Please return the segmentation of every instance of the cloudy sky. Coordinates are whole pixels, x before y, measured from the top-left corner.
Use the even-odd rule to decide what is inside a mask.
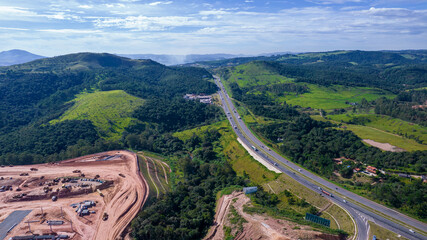
[[[51,56],[84,51],[94,52],[176,54],[207,53],[253,54],[291,51],[295,52],[346,49],[376,50],[385,49],[427,49],[427,0],[220,0],[216,1],[196,0],[0,0],[0,51],[12,49],[24,49],[40,55]]]

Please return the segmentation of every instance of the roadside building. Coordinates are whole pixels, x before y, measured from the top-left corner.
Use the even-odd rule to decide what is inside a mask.
[[[372,166],[367,166],[366,169],[367,172],[371,173],[376,174],[377,170],[377,168]]]

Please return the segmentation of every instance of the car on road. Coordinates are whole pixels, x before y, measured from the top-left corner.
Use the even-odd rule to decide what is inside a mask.
[[[297,170],[300,172],[303,170],[299,169]]]
[[[342,201],[345,203],[347,203],[347,201],[345,200]]]
[[[274,166],[278,166],[278,165],[275,161]]]
[[[411,229],[409,229],[410,232],[414,234],[415,234],[415,231]]]

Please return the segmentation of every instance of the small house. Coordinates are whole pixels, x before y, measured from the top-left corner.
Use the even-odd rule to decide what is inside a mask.
[[[377,168],[372,166],[367,166],[366,169],[367,172],[371,173],[376,174],[377,170]]]

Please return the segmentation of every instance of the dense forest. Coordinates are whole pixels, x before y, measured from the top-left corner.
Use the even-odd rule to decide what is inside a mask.
[[[149,60],[132,60],[109,54],[80,53],[51,58],[37,60],[26,64],[0,68],[0,164],[7,164],[30,163],[54,160],[61,160],[65,157],[74,156],[68,149],[77,144],[79,140],[83,141],[96,149],[95,143],[108,146],[125,145],[127,134],[139,134],[146,128],[146,124],[154,126],[158,131],[163,132],[194,126],[213,121],[219,117],[218,109],[193,101],[185,101],[181,98],[187,93],[199,93],[210,94],[217,91],[216,85],[203,79],[212,76],[206,70],[199,68],[176,68],[168,67]],[[130,126],[125,133],[121,142],[109,143],[99,137],[91,122],[83,120],[66,121],[52,125],[48,122],[57,118],[73,105],[71,101],[78,93],[95,90],[103,91],[114,90],[123,90],[130,94],[147,100],[147,107],[142,107],[135,112],[135,117],[141,120],[138,124]],[[56,159],[51,156],[61,157]]]
[[[160,199],[143,210],[132,223],[132,235],[137,239],[201,239],[206,235],[207,231],[212,224],[212,220],[215,214],[215,210],[216,196],[217,192],[228,186],[237,185],[244,186],[248,183],[242,178],[236,176],[234,171],[224,158],[219,158],[211,147],[218,142],[221,135],[215,128],[204,132],[180,145],[180,151],[175,151],[174,156],[182,152],[179,156],[179,161],[176,165],[184,175],[182,180],[175,186],[173,190]],[[187,155],[187,150],[192,150],[194,154],[193,160]]]
[[[411,91],[405,91],[400,93],[395,99],[391,99],[381,98],[376,100],[373,104],[375,108],[375,113],[378,114],[386,115],[419,124],[427,127],[427,114],[426,107],[417,107],[413,108],[413,106],[420,105],[427,105],[427,90],[423,90]]]

